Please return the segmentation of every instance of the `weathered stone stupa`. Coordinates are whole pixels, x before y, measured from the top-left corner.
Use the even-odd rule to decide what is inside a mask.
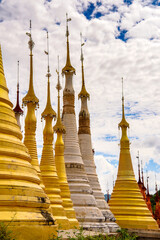
[[[19,60],[18,63],[18,67],[17,76],[18,74],[17,79],[17,100],[15,108],[12,110],[15,112],[15,116],[17,120],[17,122],[20,128],[21,128],[20,120],[20,116],[23,115],[23,111],[20,106],[19,101]]]
[[[92,228],[94,229],[99,228],[99,232],[102,228],[104,231],[109,231],[107,226],[103,223],[104,221],[104,217],[100,210],[97,208],[97,204],[93,195],[93,192],[91,188],[84,168],[84,164],[82,159],[80,150],[77,130],[76,121],[74,101],[75,101],[75,95],[72,81],[75,70],[70,61],[69,46],[69,38],[68,23],[71,19],[67,19],[66,27],[67,47],[67,54],[66,65],[62,70],[62,74],[65,75],[65,87],[63,93],[63,121],[66,131],[64,135],[64,146],[65,144],[64,156],[68,181],[74,208],[76,212],[76,216],[80,224],[85,228]]]
[[[4,74],[1,51],[0,48],[0,222],[4,222],[11,229],[13,229],[14,237],[18,240],[33,240],[37,239],[42,240],[48,240],[49,236],[52,232],[56,234],[56,227],[54,224],[53,216],[48,212],[49,200],[40,186],[40,180],[37,174],[37,172],[31,164],[31,159],[27,148],[22,142],[22,134],[16,120],[15,115],[12,109],[12,104],[9,99],[8,94],[8,90]]]
[[[113,215],[109,209],[109,207],[107,203],[104,198],[104,196],[101,190],[96,171],[96,168],[94,160],[94,155],[92,149],[92,144],[90,126],[90,115],[88,110],[87,101],[90,97],[90,95],[87,91],[85,86],[84,71],[84,67],[83,63],[84,59],[83,54],[82,47],[84,44],[81,39],[81,59],[82,81],[82,87],[80,92],[78,96],[81,100],[81,109],[79,115],[79,129],[78,133],[80,148],[85,169],[89,182],[90,185],[93,191],[93,194],[96,200],[97,204],[97,206],[102,212],[105,217],[105,221],[106,221],[109,228],[112,232],[116,231],[119,227],[118,226],[114,221],[115,221],[115,219]]]
[[[67,180],[65,165],[64,156],[64,144],[62,136],[63,133],[65,133],[65,128],[62,123],[61,121],[60,112],[60,93],[61,87],[59,77],[59,58],[58,60],[58,72],[57,70],[58,78],[58,82],[56,87],[58,91],[58,98],[57,121],[55,127],[54,125],[54,130],[57,134],[57,137],[55,145],[55,159],[57,172],[59,180],[59,183],[61,191],[62,203],[64,208],[70,224],[70,228],[73,229],[79,227],[79,224],[76,218],[75,209],[74,211],[73,204],[71,198],[70,192]]]
[[[123,228],[142,229],[158,229],[158,226],[156,222],[152,217],[152,215],[147,206],[143,198],[138,185],[135,178],[130,154],[130,143],[127,134],[127,129],[129,125],[125,118],[124,107],[124,97],[122,92],[122,119],[118,126],[122,129],[122,134],[120,142],[120,152],[118,172],[117,178],[109,204],[110,208],[114,215],[116,219],[118,225]]]
[[[45,191],[51,202],[51,205],[50,205],[52,213],[58,225],[59,229],[68,229],[70,228],[70,224],[68,218],[66,217],[66,213],[62,205],[63,202],[60,194],[61,194],[60,186],[56,168],[54,155],[53,150],[53,135],[54,133],[52,125],[53,117],[54,119],[56,118],[56,114],[51,105],[50,88],[50,76],[51,78],[49,63],[49,54],[48,35],[48,31],[47,34],[47,52],[45,51],[48,57],[48,71],[46,76],[48,80],[47,87],[47,101],[45,109],[42,114],[42,117],[45,121],[45,126],[43,132],[43,147],[41,160],[40,167],[42,178],[42,180],[45,186]]]

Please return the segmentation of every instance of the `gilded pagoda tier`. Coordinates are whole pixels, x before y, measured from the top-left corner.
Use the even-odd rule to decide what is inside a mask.
[[[124,107],[124,97],[122,94],[122,119],[118,126],[122,129],[122,134],[120,142],[120,152],[118,172],[117,178],[109,204],[111,210],[115,216],[116,221],[121,228],[145,229],[158,229],[158,226],[147,206],[140,191],[140,190],[135,178],[130,154],[130,144],[129,139],[127,135],[127,129],[129,125],[125,118]],[[123,85],[123,79],[122,82]]]
[[[45,191],[50,200],[51,204],[50,206],[51,208],[52,213],[58,225],[59,229],[70,229],[70,224],[68,218],[66,217],[66,213],[63,206],[63,201],[61,195],[60,185],[55,164],[55,159],[53,153],[53,136],[52,117],[49,115],[45,117],[46,124],[43,133],[44,137],[44,141],[41,160],[40,166],[42,178],[43,182],[45,186]]]
[[[130,176],[124,177],[118,177],[117,178],[113,192],[110,200],[109,203],[110,208],[114,215],[115,215],[117,224],[122,228],[127,228],[146,229],[158,229],[158,228],[157,224],[153,218],[151,213],[148,208],[143,198],[136,181],[134,176]]]
[[[69,188],[67,179],[65,166],[64,157],[64,145],[62,135],[62,133],[58,132],[57,133],[57,139],[55,145],[55,160],[56,166],[59,182],[61,192],[62,204],[66,213],[66,215],[68,219],[70,224],[70,228],[74,229],[75,228],[79,227],[79,224],[76,218],[75,210],[74,210],[73,206],[73,202],[72,202]]]
[[[76,218],[75,210],[74,210],[69,188],[67,179],[65,166],[64,155],[64,144],[63,140],[62,135],[65,131],[65,128],[63,124],[62,123],[60,113],[60,93],[61,87],[59,73],[59,56],[58,59],[58,71],[57,69],[58,81],[56,86],[57,92],[58,90],[57,118],[56,124],[53,129],[57,133],[57,137],[55,145],[55,160],[58,178],[61,192],[62,204],[66,213],[66,215],[68,219],[70,224],[70,228],[74,229],[75,228],[79,227],[79,224]]]
[[[14,232],[17,240],[28,240],[26,239],[34,240],[37,236],[37,238],[47,240],[51,232],[56,230],[53,217],[48,211],[50,203],[49,199],[40,186],[40,180],[36,171],[31,164],[31,159],[27,148],[22,142],[22,134],[16,120],[15,115],[12,109],[12,104],[9,99],[8,92],[4,75],[2,62],[1,49],[0,52],[0,121],[0,221],[9,224],[9,228],[14,228]],[[25,233],[29,228],[30,232]]]
[[[25,128],[24,143],[28,149],[31,156],[31,163],[36,170],[41,181],[41,186],[44,190],[44,185],[41,179],[41,175],[40,168],[38,160],[37,152],[36,135],[36,129],[37,121],[35,113],[35,111],[37,108],[39,103],[39,99],[36,96],[34,91],[33,76],[33,56],[32,52],[34,45],[34,43],[32,39],[31,30],[31,22],[30,25],[30,33],[26,33],[29,37],[29,43],[28,41],[30,52],[30,72],[29,83],[29,87],[28,91],[26,95],[22,100],[24,106],[27,106],[27,114],[25,120]]]

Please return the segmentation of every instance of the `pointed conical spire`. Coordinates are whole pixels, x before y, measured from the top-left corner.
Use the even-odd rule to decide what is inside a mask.
[[[143,167],[143,160],[141,160],[141,175],[143,187],[145,187],[144,184],[144,180]]]
[[[46,77],[48,78],[47,93],[47,101],[45,109],[41,115],[43,119],[44,118],[48,115],[52,116],[54,118],[56,117],[56,113],[53,109],[51,105],[50,89],[50,78],[51,76],[49,62],[49,43],[48,30],[47,33],[47,51],[45,51],[45,53],[48,57],[48,64]]]
[[[67,44],[67,53],[66,64],[64,68],[62,70],[62,74],[64,74],[66,72],[73,72],[75,75],[75,69],[71,64],[70,58],[69,43],[69,35],[68,22],[71,21],[71,18],[68,18],[68,14],[66,12],[66,30]]]
[[[30,22],[30,30],[29,34],[28,32],[25,34],[29,37],[29,41],[28,43],[30,51],[30,74],[29,85],[29,89],[26,96],[23,99],[23,103],[25,106],[28,102],[32,102],[38,105],[39,101],[39,100],[36,96],[34,91],[33,82],[33,56],[32,51],[35,44],[33,41],[32,37],[31,28],[31,19]]]
[[[143,168],[143,162],[141,159],[141,171],[142,185],[142,194],[145,201],[146,199],[146,188],[144,183],[144,179]]]
[[[125,118],[124,104],[124,100],[123,87],[123,77],[122,80],[122,119],[118,126],[122,129],[122,138],[126,137],[127,135],[127,128],[129,128],[129,125]],[[128,141],[127,139],[128,144],[129,144],[129,140],[127,136]],[[129,145],[127,146],[129,147]],[[122,145],[121,147],[123,147]]]
[[[20,128],[21,128],[20,117],[20,115],[23,115],[23,111],[20,106],[19,103],[19,60],[18,62],[17,77],[17,100],[16,107],[12,110],[15,112],[15,116],[17,120],[17,122]]]
[[[127,128],[129,128],[129,124],[126,120],[125,118],[124,103],[123,85],[123,77],[122,79],[122,119],[118,126],[120,129],[121,127],[122,133],[120,143],[120,151],[121,149],[120,155],[127,150],[128,152],[130,149],[130,144],[129,139],[127,135]],[[126,167],[125,163],[121,164],[119,164],[119,168],[118,175],[120,174],[121,175],[122,173],[128,175],[132,174],[134,177],[132,162],[130,161],[132,160],[128,161],[128,165]]]
[[[58,82],[56,87],[58,92],[58,100],[57,113],[58,111],[57,117],[57,121],[55,127],[54,125],[54,130],[57,134],[57,139],[55,145],[55,159],[57,172],[59,179],[60,187],[61,191],[61,195],[64,209],[65,209],[66,215],[70,223],[70,228],[74,228],[79,226],[79,224],[76,218],[75,209],[74,211],[73,204],[71,198],[69,187],[67,179],[66,172],[64,157],[64,144],[62,136],[63,133],[65,133],[65,128],[62,123],[61,121],[60,112],[60,93],[61,87],[59,77],[59,56],[58,59],[58,70],[56,70],[58,77]]]
[[[90,115],[88,110],[87,101],[90,97],[89,93],[86,90],[85,86],[84,73],[83,62],[84,58],[83,56],[82,45],[83,47],[84,43],[82,43],[82,34],[80,34],[81,38],[81,60],[82,76],[82,87],[80,93],[78,95],[78,100],[80,97],[81,101],[81,109],[79,115],[79,129],[78,134],[91,134],[90,131]]]
[[[147,173],[147,187],[146,200],[147,206],[150,211],[153,217],[153,215],[152,208],[150,199],[149,188],[149,180],[148,171]]]
[[[158,191],[158,187],[156,179],[156,174],[155,177],[155,188],[156,196],[155,201],[158,202],[159,202],[159,196]]]
[[[4,77],[4,72],[2,59],[1,46],[0,47],[0,72]],[[6,82],[4,78],[3,79],[1,83],[2,85],[6,86]]]
[[[115,216],[117,222],[120,227],[125,228],[148,229],[158,229],[157,223],[155,221],[152,217],[152,215],[147,206],[143,198],[141,193],[134,175],[131,157],[130,152],[130,145],[129,140],[127,134],[127,129],[129,125],[125,119],[124,107],[123,84],[123,79],[122,81],[122,119],[119,125],[122,130],[122,134],[120,142],[120,151],[119,164],[117,178],[109,204],[111,210]]]
[[[138,184],[141,192],[143,196],[144,200],[146,200],[146,189],[144,185],[144,181],[143,170],[143,162],[141,159],[141,166],[140,165],[139,154],[139,150],[138,152],[138,157],[137,155],[138,163],[138,176],[139,180],[138,178]],[[141,167],[141,171],[140,172],[140,167]]]
[[[85,86],[84,71],[84,67],[83,63],[84,59],[82,47],[84,46],[84,43],[82,43],[82,33],[80,33],[81,39],[81,56],[80,61],[81,59],[81,64],[82,78],[82,86],[81,91],[78,95],[78,98],[82,98],[85,97],[89,99],[90,97],[89,93],[87,92]]]
[[[58,70],[56,70],[58,78],[58,79],[57,83],[56,88],[58,92],[58,100],[57,115],[57,121],[55,126],[54,127],[54,131],[57,132],[61,133],[65,133],[65,128],[63,124],[62,123],[60,115],[60,91],[62,88],[60,83],[59,74],[59,55],[58,57]]]
[[[115,219],[113,215],[109,209],[109,207],[107,203],[104,198],[104,194],[102,193],[98,178],[96,171],[96,168],[94,160],[94,156],[92,147],[92,143],[90,127],[90,115],[88,109],[87,102],[90,97],[89,93],[86,91],[84,75],[84,69],[83,62],[84,60],[82,48],[84,44],[83,42],[82,44],[82,34],[80,34],[81,38],[81,56],[82,80],[82,87],[80,92],[78,96],[81,100],[81,109],[79,113],[79,125],[78,134],[79,142],[82,158],[84,165],[84,169],[86,174],[89,181],[89,186],[91,190],[93,193],[94,199],[91,199],[96,202],[96,207],[89,212],[87,209],[90,206],[87,206],[87,199],[86,202],[86,219],[88,218],[92,219],[92,224],[96,226],[98,220],[99,222],[103,221],[106,222],[102,226],[103,222],[99,227],[106,231],[105,227],[110,229],[111,226],[112,231],[116,232],[117,228],[118,228],[117,224],[114,223]],[[96,212],[95,213],[94,218],[91,214],[92,211]],[[78,208],[80,204],[78,203]],[[81,218],[80,221],[82,221]],[[77,175],[76,178],[77,180]]]
[[[156,180],[156,175],[155,178],[155,193],[156,191],[155,196],[155,200],[156,204],[155,208],[154,217],[157,222],[157,223],[159,226],[160,228],[160,206],[159,202],[160,200],[159,196],[157,183]]]
[[[19,101],[19,60],[17,63],[18,68],[17,71],[17,101],[16,106],[13,110],[14,112],[19,114],[23,114],[23,110],[20,108]]]
[[[147,184],[146,195],[149,195],[147,196],[151,195],[149,193],[149,177],[147,173]]]
[[[140,165],[139,154],[139,150],[136,158],[138,159],[138,184],[141,184],[141,180],[140,169]]]
[[[47,240],[52,232],[56,233],[57,228],[54,224],[53,216],[49,213],[48,209],[50,203],[48,198],[40,186],[40,180],[37,174],[37,172],[31,164],[31,158],[27,148],[22,142],[22,134],[16,120],[15,115],[12,109],[12,104],[9,99],[7,87],[3,69],[1,49],[0,50],[0,99],[0,132],[1,136],[0,141],[0,190],[0,222],[3,222],[9,229],[13,230],[17,240],[42,239]]]
[[[9,90],[8,90],[5,77],[4,73],[3,64],[2,58],[1,45],[0,46],[0,87],[4,90],[3,92],[5,93],[2,93],[6,95],[3,96],[1,93],[0,100],[3,99],[3,101],[7,102],[12,108],[13,105],[10,101],[8,95]]]
[[[51,202],[51,210],[54,217],[57,222],[59,229],[68,229],[70,228],[70,224],[68,218],[66,217],[66,213],[63,207],[63,202],[61,197],[61,193],[59,180],[55,164],[55,160],[53,150],[53,145],[54,133],[52,125],[53,120],[56,116],[56,112],[52,109],[50,99],[49,77],[51,76],[49,68],[49,52],[48,35],[48,31],[47,34],[47,51],[44,52],[48,55],[48,72],[46,76],[48,77],[48,91],[46,108],[42,114],[42,118],[46,119],[45,120],[45,126],[43,132],[43,147],[41,160],[40,165],[41,173],[43,182],[45,186],[45,191]]]
[[[40,169],[37,152],[36,135],[36,129],[37,121],[35,113],[35,111],[38,105],[39,101],[37,97],[35,95],[33,87],[33,74],[32,51],[34,44],[31,33],[31,20],[30,23],[30,33],[26,33],[29,37],[29,43],[28,41],[30,52],[30,70],[29,89],[27,94],[22,100],[24,105],[27,106],[27,114],[25,120],[25,130],[24,143],[27,147],[31,156],[32,160],[31,162],[37,171],[38,174],[41,180],[41,177]],[[41,181],[41,187],[45,188],[44,187],[44,186]]]

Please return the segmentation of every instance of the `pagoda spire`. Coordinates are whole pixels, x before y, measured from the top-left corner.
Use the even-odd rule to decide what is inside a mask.
[[[43,182],[45,186],[45,191],[51,202],[51,209],[55,219],[58,223],[59,229],[68,229],[70,228],[70,224],[68,218],[66,217],[66,213],[62,205],[63,203],[61,196],[61,193],[59,179],[57,173],[53,151],[53,139],[54,133],[52,125],[53,119],[55,120],[56,116],[56,114],[51,105],[50,88],[50,81],[51,73],[50,75],[49,56],[49,40],[48,31],[47,34],[47,51],[45,51],[45,53],[48,57],[48,61],[47,72],[46,76],[48,80],[47,83],[47,101],[45,109],[41,115],[42,117],[45,121],[45,126],[43,132],[43,147],[40,168]]]
[[[3,64],[2,58],[1,45],[0,46],[0,87],[5,90],[4,93],[5,95],[3,99],[1,94],[0,99],[1,100],[2,100],[6,102],[12,107],[13,105],[10,101],[8,95],[9,91],[7,87],[6,81],[4,73]]]
[[[142,183],[141,180],[140,167],[140,162],[139,155],[139,151],[138,151],[136,159],[137,157],[138,161],[138,185]]]
[[[1,48],[0,49],[0,119],[0,160],[1,164],[0,169],[0,222],[3,222],[7,226],[8,230],[14,231],[17,240],[39,239],[48,240],[51,232],[56,234],[57,227],[54,222],[53,216],[49,211],[50,202],[40,185],[40,180],[35,169],[31,164],[31,158],[27,148],[22,142],[22,134],[16,120],[15,115],[12,109],[12,104],[9,99],[7,86],[5,77],[4,75],[2,59]]]
[[[141,159],[141,170],[142,182],[143,186],[144,185],[144,181],[143,168],[143,161]]]
[[[141,178],[141,173],[140,169],[141,171],[140,167],[141,169],[139,156],[139,150],[136,158],[138,159],[138,185],[141,192],[144,197],[144,191],[143,184]]]
[[[154,218],[157,222],[157,223],[160,228],[160,206],[159,202],[160,200],[158,190],[157,182],[156,181],[156,176],[155,178],[155,193],[156,191],[155,196],[155,200],[156,206],[155,207]]]
[[[68,14],[66,12],[66,31],[67,45],[67,53],[66,64],[64,68],[62,70],[62,74],[66,73],[67,72],[71,72],[75,74],[75,69],[71,64],[70,58],[69,43],[69,35],[68,22],[72,21],[71,20],[71,18],[68,18]]]
[[[85,86],[84,71],[84,64],[83,66],[84,59],[82,46],[83,48],[84,44],[82,41],[82,33],[80,33],[81,39],[81,56],[80,61],[81,59],[81,64],[82,78],[82,86],[81,91],[78,95],[78,98],[83,98],[84,97],[89,99],[90,97],[89,93],[87,92]]]
[[[123,77],[122,80],[122,119],[118,126],[120,129],[121,127],[122,132],[121,141],[120,143],[121,149],[125,149],[123,148],[126,147],[129,149],[130,148],[129,145],[130,145],[129,140],[127,134],[127,128],[129,128],[129,124],[126,120],[125,117],[124,104],[124,100],[123,85]]]
[[[54,118],[55,120],[56,116],[56,112],[53,109],[51,105],[50,89],[50,79],[51,75],[50,71],[49,58],[49,43],[48,30],[47,33],[47,51],[44,51],[48,58],[48,61],[47,72],[46,76],[48,80],[47,85],[47,101],[46,106],[42,114],[41,113],[42,118],[44,118],[49,115],[50,115],[51,118],[52,116],[52,120]]]
[[[0,70],[1,78],[1,82],[2,86],[5,86],[6,88],[6,83],[5,78],[3,66],[2,55],[1,48],[1,44],[0,47]],[[3,77],[2,78],[2,76],[3,76]]]
[[[35,168],[41,180],[41,175],[40,170],[37,153],[36,136],[36,127],[37,121],[35,113],[35,111],[39,104],[39,100],[38,99],[35,95],[33,85],[33,56],[32,52],[34,45],[34,43],[32,39],[31,26],[31,19],[30,21],[30,32],[28,33],[29,32],[26,33],[29,38],[29,42],[28,43],[30,51],[30,72],[29,85],[29,89],[26,95],[23,99],[23,105],[26,106],[27,106],[27,114],[25,120],[25,130],[24,143],[27,147],[31,156],[32,160],[31,163]],[[44,189],[44,186],[41,182],[41,185]]]
[[[151,202],[150,199],[149,186],[149,177],[147,172],[147,188],[146,197],[146,201],[148,208],[152,214],[153,217]]]
[[[146,199],[146,188],[144,182],[144,177],[143,166],[143,162],[141,159],[141,171],[142,185],[142,194],[144,198],[145,201]]]
[[[33,42],[31,30],[32,29],[31,20],[30,21],[30,30],[29,34],[27,31],[26,35],[29,37],[28,46],[29,44],[30,54],[30,72],[29,85],[29,89],[26,96],[23,99],[23,104],[26,105],[27,105],[28,101],[29,102],[35,103],[38,107],[39,101],[39,100],[36,96],[34,91],[33,82],[33,56],[32,51],[34,47],[35,43]]]
[[[147,184],[146,195],[149,195],[149,177],[147,173]]]
[[[94,196],[93,196],[91,187],[90,187],[87,175],[85,171],[81,153],[80,148],[78,136],[76,119],[75,110],[75,92],[73,86],[73,73],[75,73],[75,69],[70,65],[69,50],[69,45],[68,34],[69,36],[68,27],[68,23],[71,19],[70,20],[67,15],[66,27],[67,45],[67,61],[66,65],[62,70],[62,72],[65,76],[65,87],[63,91],[63,112],[62,117],[63,123],[65,127],[65,132],[63,136],[64,142],[64,155],[67,178],[73,203],[77,218],[81,225],[85,228],[102,228],[108,231],[107,226],[101,222],[105,220],[101,212],[97,207],[97,204]],[[57,120],[57,126],[58,124],[58,118]],[[56,161],[56,167],[58,166]],[[84,198],[84,193],[85,195],[85,201]]]
[[[81,38],[81,56],[80,58],[81,62],[82,78],[82,87],[80,92],[78,96],[79,99],[81,99],[81,109],[79,113],[79,124],[78,135],[80,148],[84,165],[84,168],[88,178],[91,189],[93,191],[93,195],[99,211],[95,210],[93,211],[97,212],[97,216],[94,217],[101,222],[103,217],[104,225],[105,226],[109,228],[116,232],[118,225],[114,223],[115,219],[113,215],[109,209],[109,207],[107,203],[104,198],[104,194],[102,193],[98,178],[96,171],[96,168],[94,160],[94,155],[92,149],[92,143],[90,125],[90,115],[88,109],[87,102],[90,97],[89,93],[87,91],[85,86],[84,71],[84,67],[83,63],[84,59],[82,46],[83,48],[84,44],[82,41],[82,34],[80,34]],[[97,224],[95,219],[91,216],[90,217],[94,219],[94,224],[96,225]]]
[[[81,110],[79,114],[79,129],[78,134],[86,133],[90,134],[90,115],[88,110],[87,101],[89,98],[90,100],[90,96],[86,89],[85,85],[84,72],[84,68],[83,63],[84,59],[82,47],[84,46],[84,43],[82,43],[82,35],[80,32],[81,40],[81,55],[80,59],[81,61],[82,79],[82,87],[80,93],[78,95],[78,99],[81,99]]]
[[[58,70],[56,70],[58,78],[58,82],[57,83],[56,88],[58,92],[58,100],[57,115],[57,119],[55,127],[54,125],[54,130],[57,134],[57,137],[55,145],[55,160],[57,172],[59,178],[59,182],[61,191],[61,195],[63,203],[63,206],[66,212],[66,215],[68,219],[70,224],[70,228],[74,228],[79,226],[79,224],[76,218],[75,209],[74,211],[73,204],[71,198],[69,187],[67,179],[66,172],[64,157],[64,144],[62,136],[63,133],[65,133],[65,128],[63,124],[62,123],[60,115],[60,90],[62,89],[60,84],[59,73],[59,56],[58,59]]]
[[[60,115],[60,91],[62,88],[60,83],[59,68],[59,55],[58,57],[58,69],[56,70],[57,76],[58,81],[57,82],[56,88],[58,92],[58,100],[57,115],[57,121],[55,126],[54,127],[55,130],[57,134],[59,133],[63,134],[61,133],[65,133],[65,128],[63,124],[62,123]]]
[[[12,110],[15,112],[15,116],[17,120],[17,122],[20,128],[21,128],[20,119],[20,115],[23,115],[23,111],[20,106],[19,101],[19,60],[17,63],[17,100],[15,108]]]
[[[120,143],[120,152],[118,172],[117,177],[113,191],[109,203],[110,208],[114,215],[118,224],[121,228],[125,228],[148,229],[156,229],[158,228],[157,224],[152,217],[152,215],[147,206],[143,198],[141,193],[134,175],[131,157],[130,152],[130,143],[127,134],[127,129],[129,125],[125,118],[124,104],[123,83],[123,78],[122,80],[122,119],[118,126],[121,128],[122,132]]]

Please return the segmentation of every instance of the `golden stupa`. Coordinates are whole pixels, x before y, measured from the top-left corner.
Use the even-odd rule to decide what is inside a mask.
[[[56,118],[56,114],[51,105],[50,90],[50,79],[51,73],[50,75],[49,58],[49,49],[48,40],[47,43],[47,52],[45,51],[48,57],[48,72],[46,76],[48,78],[47,93],[47,101],[45,109],[41,115],[45,120],[45,126],[43,132],[43,142],[44,140],[40,166],[41,174],[43,182],[45,186],[45,191],[51,202],[51,210],[54,217],[54,218],[58,224],[59,229],[68,229],[70,228],[70,224],[65,212],[65,211],[62,205],[62,199],[60,193],[60,188],[59,181],[55,164],[55,161],[53,151],[53,133],[54,135],[52,124],[53,118],[55,119]],[[47,33],[47,41],[48,39],[48,31]]]
[[[63,202],[63,206],[66,212],[67,217],[69,220],[71,229],[79,227],[79,224],[77,219],[76,218],[75,209],[74,211],[73,205],[70,194],[69,186],[67,180],[65,165],[64,156],[64,144],[62,136],[63,133],[65,133],[65,128],[62,123],[61,121],[60,112],[60,93],[61,87],[59,77],[59,65],[58,68],[58,72],[57,70],[58,78],[58,82],[56,87],[58,91],[58,98],[57,121],[55,127],[54,125],[54,130],[57,134],[57,138],[55,144],[55,160],[57,172],[59,179],[60,187],[61,191],[61,195]]]
[[[50,233],[53,232],[56,234],[55,230],[57,228],[54,223],[53,217],[48,211],[50,202],[46,195],[40,186],[40,180],[36,171],[31,164],[31,159],[27,148],[22,142],[22,134],[16,120],[15,115],[12,109],[13,106],[8,97],[8,90],[4,74],[2,59],[1,48],[0,49],[0,222],[4,222],[10,228],[14,230],[14,237],[18,240],[33,240],[37,239],[42,240],[48,240]]]
[[[38,160],[37,152],[36,137],[36,124],[37,122],[35,112],[36,109],[39,105],[39,100],[36,96],[34,91],[33,82],[33,56],[32,52],[34,45],[34,44],[31,33],[31,20],[30,23],[30,33],[26,33],[29,37],[29,41],[28,43],[30,51],[30,72],[29,85],[29,89],[26,95],[22,100],[24,106],[27,106],[27,114],[25,120],[25,130],[24,143],[28,149],[32,159],[31,162],[31,163],[37,171],[39,178],[41,179],[41,175],[40,168]],[[41,187],[44,189],[44,186],[41,180]]]
[[[123,91],[122,92],[122,119],[118,126],[122,129],[122,134],[120,142],[120,150],[119,165],[117,178],[109,204],[111,210],[115,216],[117,224],[122,228],[141,229],[158,229],[158,226],[147,206],[143,198],[134,175],[133,169],[130,152],[130,143],[127,134],[127,129],[129,125],[125,118],[124,107],[124,100]],[[123,84],[123,79],[121,83]]]

